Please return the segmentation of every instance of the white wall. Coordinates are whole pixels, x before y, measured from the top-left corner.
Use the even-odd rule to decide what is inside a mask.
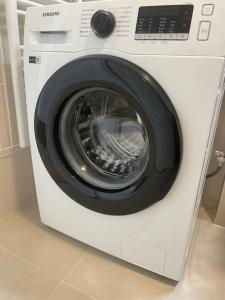
[[[10,68],[10,63],[8,55],[8,45],[5,19],[3,5],[3,0],[0,0],[0,217],[3,217],[21,205],[28,201],[34,201],[35,197],[35,193],[32,168],[31,162],[30,149],[22,150],[18,147],[18,137],[13,94],[11,73]]]

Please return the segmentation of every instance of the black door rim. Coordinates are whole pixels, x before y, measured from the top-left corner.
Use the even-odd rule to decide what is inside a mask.
[[[71,62],[60,69],[47,81],[39,97],[35,114],[35,132],[37,144],[41,157],[46,168],[58,186],[71,198],[87,208],[97,212],[112,215],[124,215],[136,213],[163,199],[172,187],[179,170],[182,152],[182,140],[180,124],[175,110],[167,95],[156,81],[148,74],[137,66],[125,60],[115,57],[104,55],[95,55],[81,58]],[[104,189],[87,182],[73,170],[67,161],[60,145],[59,130],[59,122],[63,109],[70,98],[84,89],[90,89],[94,87],[113,90],[122,94],[135,111],[140,115],[147,131],[149,144],[149,156],[150,160],[139,178],[127,187],[119,189]],[[64,78],[63,83],[59,78]]]

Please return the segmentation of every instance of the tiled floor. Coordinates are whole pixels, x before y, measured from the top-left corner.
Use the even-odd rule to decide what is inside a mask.
[[[195,239],[193,243],[186,270],[183,280],[177,284],[170,280],[163,278],[102,253],[73,240],[41,224],[36,205],[30,205],[16,211],[5,217],[0,219],[0,300],[89,300],[93,299],[102,300],[225,300],[225,229],[213,225],[208,215],[204,209],[200,211],[200,217]]]

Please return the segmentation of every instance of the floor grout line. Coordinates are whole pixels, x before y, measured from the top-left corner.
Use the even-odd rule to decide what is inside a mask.
[[[67,285],[73,289],[73,290],[77,291],[86,296],[87,296],[93,300],[98,300],[98,299],[88,293],[85,293],[87,292],[81,290],[76,287],[73,286],[68,282],[66,280],[72,272],[77,265],[78,265],[85,255],[86,254],[88,253],[89,249],[88,247],[81,255],[78,260],[74,263],[70,271],[69,270],[67,274],[66,274],[62,280],[62,283]]]
[[[37,270],[40,271],[45,274],[61,282],[63,279],[50,272],[49,272],[46,270],[37,265],[23,257],[0,245],[0,249],[7,253],[11,255],[28,264]]]
[[[24,262],[31,266],[35,269],[49,276],[54,278],[55,279],[59,280],[59,282],[57,284],[50,293],[47,297],[46,300],[47,300],[53,291],[55,291],[56,288],[62,283],[62,279],[61,279],[56,276],[55,276],[52,274],[42,269],[38,266],[34,264],[22,257],[1,246],[0,245],[0,249],[11,255],[16,258],[23,262]]]
[[[27,258],[20,257],[22,261],[23,261],[34,267],[37,271],[38,270],[47,275],[54,278],[55,279],[59,281],[63,281],[61,280],[63,279],[54,274],[44,269],[38,265],[26,259]]]
[[[9,254],[19,259],[20,259],[20,256],[19,256],[15,253],[8,249],[0,245],[0,249]]]
[[[51,272],[48,271],[44,268],[23,257],[21,256],[17,256],[15,253],[15,257],[16,256],[27,263],[31,265],[35,268],[52,277],[53,277],[61,282],[65,282],[66,277],[71,273],[73,269],[80,261],[83,256],[88,250],[84,250],[84,252],[80,255],[79,259],[75,262],[73,263],[71,268],[64,276],[60,277]]]
[[[65,281],[67,277],[71,274],[73,270],[79,263],[83,257],[88,251],[88,249],[84,250],[84,252],[80,255],[79,259],[75,262],[74,263],[71,268],[65,275],[62,279],[64,281]]]
[[[53,277],[61,282],[62,280],[63,282],[66,278],[72,271],[75,266],[79,263],[83,256],[88,250],[88,249],[83,250],[83,252],[78,259],[78,260],[73,263],[71,268],[69,270],[63,277],[59,277],[53,273],[50,272],[29,260],[22,256],[6,248],[0,244],[0,249],[1,249],[9,254],[10,254],[15,257],[16,257],[21,260],[31,265],[36,269],[37,269],[50,276]],[[6,217],[12,214],[16,213],[16,211],[12,211],[14,212],[10,212],[8,215],[3,217],[4,218],[8,218]],[[0,222],[0,226],[1,228],[1,224]]]
[[[79,258],[73,263],[71,268],[69,270],[64,276],[60,277],[48,271],[42,267],[36,264],[22,256],[8,249],[1,245],[0,244],[0,249],[18,259],[23,262],[27,263],[35,269],[47,275],[52,278],[56,279],[58,281],[56,285],[45,298],[46,300],[50,298],[50,297],[55,291],[58,287],[62,285],[66,285],[75,291],[79,292],[81,294],[90,298],[90,300],[98,300],[96,297],[78,288],[73,286],[68,282],[66,280],[72,272],[80,262],[84,256],[85,254],[89,252],[90,248],[88,247],[84,249]],[[4,219],[6,219],[12,215],[17,214],[17,210],[15,207],[15,209],[11,211],[11,212],[0,218],[0,228],[2,223],[3,225],[4,223]]]
[[[89,294],[84,291],[72,286],[71,284],[64,280],[71,274],[73,270],[79,263],[83,257],[88,251],[89,249],[84,250],[84,251],[80,256],[78,260],[74,263],[69,271],[61,278],[51,273],[39,266],[11,251],[4,247],[0,245],[0,249],[18,259],[28,264],[34,268],[35,269],[57,280],[58,281],[57,285],[53,288],[47,297],[46,300],[54,293],[57,288],[63,284],[67,285],[75,291],[77,291],[85,296],[86,296],[93,300],[99,300],[93,296]]]
[[[73,264],[71,268],[67,273],[61,280],[57,285],[50,293],[47,297],[46,300],[48,300],[50,297],[55,291],[55,290],[63,284],[68,286],[74,290],[75,291],[77,291],[85,296],[86,296],[93,300],[98,300],[98,299],[91,295],[77,288],[72,286],[71,284],[66,281],[65,281],[67,277],[71,274],[73,270],[79,263],[83,257],[88,251],[89,249],[85,250],[84,251],[80,256],[78,260]]]
[[[43,269],[39,266],[35,264],[23,257],[2,246],[0,244],[0,249],[7,253],[11,255],[28,264],[37,270],[38,270],[47,275],[54,278],[59,281],[62,281],[63,279],[57,276],[52,273],[48,272],[47,270]]]
[[[74,290],[77,291],[82,294],[88,297],[93,300],[99,300],[99,299],[92,295],[91,295],[88,293],[84,291],[79,289],[79,288],[73,286],[69,283],[64,281],[62,281],[62,283],[68,286]]]
[[[54,293],[57,288],[61,285],[62,281],[60,281],[52,290],[46,298],[46,300],[48,300],[50,296]]]

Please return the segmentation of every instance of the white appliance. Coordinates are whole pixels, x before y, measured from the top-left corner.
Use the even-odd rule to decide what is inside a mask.
[[[203,0],[170,0],[166,1],[160,0],[124,0],[120,1],[101,1],[29,8],[26,15],[24,64],[30,140],[37,194],[41,217],[43,223],[87,244],[129,262],[175,280],[180,280],[191,240],[199,206],[214,134],[224,91],[225,17],[225,6],[222,0],[207,1]]]

